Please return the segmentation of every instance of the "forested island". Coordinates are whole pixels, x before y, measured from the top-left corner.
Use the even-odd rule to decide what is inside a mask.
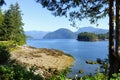
[[[104,34],[98,34],[87,32],[81,32],[83,33],[79,33],[77,39],[79,41],[95,41],[104,40],[108,39],[108,33]]]

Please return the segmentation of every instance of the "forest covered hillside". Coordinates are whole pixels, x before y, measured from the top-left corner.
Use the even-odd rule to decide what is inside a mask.
[[[53,32],[51,32],[47,34],[42,38],[47,39],[75,39],[76,37],[76,35],[74,34],[75,33],[67,29],[63,28],[62,28],[60,29],[59,29]]]

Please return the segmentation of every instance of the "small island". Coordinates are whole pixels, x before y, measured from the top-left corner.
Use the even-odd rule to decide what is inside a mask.
[[[98,34],[87,32],[81,32],[83,33],[79,33],[77,39],[79,41],[97,41],[104,40],[108,39],[108,33],[104,34]]]

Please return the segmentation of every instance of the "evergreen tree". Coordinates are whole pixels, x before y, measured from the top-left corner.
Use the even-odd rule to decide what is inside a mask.
[[[0,11],[0,26],[2,26],[3,20],[4,20],[1,8]]]
[[[19,7],[18,3],[14,4],[16,5],[11,4],[10,6],[10,10],[9,8],[6,12],[5,10],[4,19],[3,25],[4,31],[3,30],[4,34],[3,36],[5,41],[6,39],[7,41],[10,40],[12,40],[19,44],[25,44],[26,39],[23,28],[22,26],[23,26],[22,18],[22,14]]]
[[[3,27],[2,26],[4,18],[2,12],[2,10],[0,10],[0,41],[2,39],[3,31]]]

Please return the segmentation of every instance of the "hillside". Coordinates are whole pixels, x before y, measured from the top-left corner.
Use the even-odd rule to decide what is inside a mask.
[[[63,28],[61,28],[57,30],[52,32],[38,31],[25,31],[25,33],[27,37],[27,38],[40,39],[76,39],[78,34],[84,32],[88,32],[98,34],[104,34],[108,32],[108,30],[106,29],[96,28],[89,26],[87,27],[83,27],[78,29],[78,31],[74,32],[71,31],[71,30]]]
[[[42,38],[47,39],[75,39],[76,37],[76,35],[74,34],[75,33],[67,29],[63,28],[62,28],[60,29],[59,29],[53,32],[51,32],[47,34]]]

